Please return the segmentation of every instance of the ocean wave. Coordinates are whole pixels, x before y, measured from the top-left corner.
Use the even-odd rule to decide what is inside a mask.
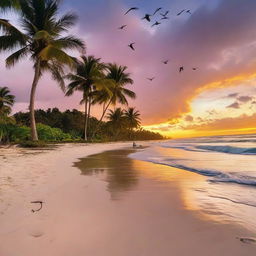
[[[196,173],[206,176],[211,177],[213,178],[209,179],[210,182],[222,183],[220,182],[227,183],[233,183],[242,185],[255,186],[256,186],[256,178],[251,176],[242,175],[233,173],[224,173],[216,170],[195,168],[173,162],[173,163],[157,161],[151,161],[151,162],[157,163],[155,164],[160,164],[177,168]]]
[[[162,144],[161,146],[164,148],[169,148],[180,149],[188,151],[200,152],[211,151],[223,153],[233,154],[252,155],[256,155],[256,147],[247,148],[230,146],[224,145],[226,146],[222,146],[204,145],[190,145],[184,144],[186,145],[180,145]]]
[[[202,150],[212,151],[224,153],[235,154],[251,155],[255,155],[256,153],[256,148],[244,148],[240,147],[226,146],[213,146],[205,145],[207,146],[201,145],[199,145],[194,148],[196,148]]]
[[[211,169],[194,168],[186,165],[175,162],[175,159],[158,157],[152,157],[148,155],[139,155],[135,153],[130,156],[131,157],[136,159],[153,163],[172,167],[200,174],[201,175],[211,177],[213,177],[209,179],[210,182],[221,183],[221,182],[226,183],[233,183],[243,185],[252,186],[256,186],[256,177],[245,175],[243,175],[239,173],[223,173],[223,172]]]

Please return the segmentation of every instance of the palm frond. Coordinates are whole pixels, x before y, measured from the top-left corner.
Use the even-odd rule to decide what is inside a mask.
[[[25,47],[15,52],[9,56],[6,60],[6,67],[9,68],[13,66],[19,61],[23,58],[28,55],[29,51],[27,47]]]
[[[73,95],[74,92],[78,90],[79,90],[80,83],[78,82],[80,81],[73,81],[75,82],[70,82],[72,83],[68,84],[67,89],[65,96],[69,96]]]
[[[14,9],[18,10],[20,7],[19,0],[1,0],[0,3],[0,12],[3,11],[3,12],[7,10]]]
[[[30,1],[26,0],[19,0],[21,11],[21,15],[25,18],[31,21],[34,21],[35,15],[34,15],[35,13],[32,7],[31,6],[31,0]]]
[[[17,38],[16,36],[12,35],[3,35],[5,36],[0,36],[0,52],[3,51],[10,51],[15,49],[19,47],[24,47],[25,45],[25,44],[22,40],[22,38]]]
[[[78,18],[74,13],[68,13],[64,15],[55,23],[54,30],[56,34],[58,34],[66,31],[76,23]]]
[[[43,49],[39,54],[40,58],[44,61],[54,60],[69,66],[73,68],[74,66],[74,62],[72,58],[67,54],[63,51],[51,45],[49,45]]]
[[[59,85],[63,92],[65,92],[65,82],[63,76],[64,78],[64,71],[62,67],[56,63],[52,62],[49,65],[49,69],[51,73],[53,79],[58,82]]]
[[[55,47],[61,49],[76,49],[84,51],[86,49],[85,44],[82,40],[73,36],[66,36],[53,41],[51,44]]]
[[[136,93],[126,88],[123,88],[123,94],[124,94],[130,98],[132,99],[136,99]]]

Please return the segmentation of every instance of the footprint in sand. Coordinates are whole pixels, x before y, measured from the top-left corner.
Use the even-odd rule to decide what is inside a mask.
[[[34,231],[30,232],[30,234],[29,235],[35,238],[38,238],[44,235],[44,232],[42,231],[36,230],[38,231]]]
[[[256,238],[248,237],[237,237],[237,239],[238,239],[242,242],[248,244],[252,243],[256,243]]]

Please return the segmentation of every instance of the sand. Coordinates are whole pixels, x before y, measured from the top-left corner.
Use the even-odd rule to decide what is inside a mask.
[[[254,255],[256,251],[256,245],[241,243],[236,236],[251,236],[250,232],[236,225],[229,225],[204,217],[191,203],[190,196],[187,192],[185,179],[189,178],[197,182],[204,178],[199,175],[172,169],[171,176],[169,167],[160,166],[127,158],[127,154],[133,151],[120,149],[130,147],[130,143],[112,143],[108,144],[90,144],[62,145],[53,150],[27,150],[15,148],[0,149],[0,256],[82,256],[86,255],[93,256],[157,256],[178,255],[239,256]],[[41,200],[44,202],[42,210],[34,213],[30,210],[38,208],[29,201]],[[107,150],[119,150],[101,153]]]

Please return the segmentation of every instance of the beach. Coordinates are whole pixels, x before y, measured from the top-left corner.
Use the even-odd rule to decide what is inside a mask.
[[[228,255],[241,256],[254,255],[256,248],[255,243],[243,243],[237,238],[246,237],[253,237],[253,231],[239,224],[223,222],[211,215],[204,214],[195,204],[196,200],[190,190],[190,184],[198,184],[206,182],[206,178],[196,173],[185,171],[174,167],[151,163],[129,157],[131,154],[143,152],[144,148],[138,149],[133,149],[131,143],[103,143],[99,144],[67,144],[59,145],[55,148],[34,150],[14,147],[0,149],[0,255],[7,256],[46,256],[67,256],[71,255],[116,256],[136,255],[140,256],[191,255],[224,256]],[[29,202],[38,200],[43,201],[43,208],[39,211],[31,212],[39,207]],[[143,146],[151,146],[154,144],[142,142]]]

